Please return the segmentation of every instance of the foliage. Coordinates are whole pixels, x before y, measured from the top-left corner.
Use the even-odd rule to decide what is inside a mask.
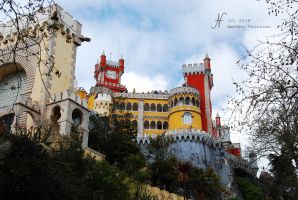
[[[148,180],[148,174],[142,170],[147,164],[144,155],[140,151],[139,147],[135,141],[137,132],[135,126],[130,122],[131,114],[127,114],[119,115],[113,114],[109,117],[101,117],[98,115],[91,115],[90,120],[93,126],[89,133],[89,146],[95,150],[101,152],[106,155],[106,160],[113,164],[117,165],[121,169],[133,177],[135,176],[139,178],[143,181]]]
[[[294,167],[291,164],[291,159],[285,152],[281,152],[283,153],[279,156],[273,155],[275,154],[270,155],[270,159],[272,166],[272,167],[271,171],[274,176],[274,178],[270,186],[272,196],[278,199],[281,197],[285,199],[291,200],[298,199],[298,179],[297,174]]]
[[[236,182],[240,190],[243,195],[245,200],[264,200],[265,198],[265,196],[261,188],[254,184],[246,178],[242,177],[236,177]]]
[[[258,154],[258,156],[270,158],[274,173],[273,182],[279,183],[282,182],[290,184],[283,187],[279,186],[279,190],[274,190],[272,195],[277,198],[282,198],[283,194],[288,193],[289,188],[294,187],[288,181],[292,173],[297,178],[298,164],[298,131],[297,127],[298,119],[298,115],[297,111],[298,107],[298,34],[297,36],[298,26],[297,20],[298,18],[297,1],[289,1],[267,0],[269,15],[273,15],[281,17],[283,21],[278,25],[279,31],[275,35],[267,36],[263,42],[259,40],[256,46],[252,49],[247,49],[247,55],[238,62],[240,66],[247,74],[248,78],[241,82],[235,83],[237,91],[239,95],[232,100],[234,118],[239,131],[249,133],[251,137],[252,147]],[[284,162],[278,167],[274,164],[283,157],[285,158]],[[286,171],[290,173],[283,173]]]
[[[128,157],[129,154],[134,154],[139,153],[139,149],[137,145],[134,141],[136,137],[136,129],[130,121],[131,114],[118,115],[114,114],[109,117],[101,117],[97,115],[93,115],[90,119],[95,126],[90,130],[90,137],[89,146],[94,149],[103,153],[106,155],[106,159],[113,164],[113,163],[117,163],[120,165],[124,164],[124,160]]]
[[[222,196],[226,195],[227,192],[225,188],[221,185],[220,180],[220,178],[215,174],[214,170],[210,167],[205,170],[193,167],[190,173],[190,179],[189,181],[191,193],[195,196],[195,198],[199,200],[204,199],[210,199],[214,200],[218,199],[222,199]]]
[[[9,199],[61,199],[65,200],[70,199],[103,199],[129,199],[133,197],[130,186],[131,179],[123,172],[116,167],[106,162],[98,162],[90,158],[85,158],[81,144],[80,135],[74,132],[68,136],[53,137],[51,134],[47,136],[47,129],[42,129],[34,135],[24,133],[16,135],[4,135],[3,141],[9,141],[11,145],[10,151],[6,152],[4,157],[0,157],[0,167],[1,183],[4,189],[1,191],[0,196]]]

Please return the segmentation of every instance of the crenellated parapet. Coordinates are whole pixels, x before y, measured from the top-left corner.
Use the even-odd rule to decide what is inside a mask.
[[[18,35],[18,31],[23,36],[28,36],[28,38],[38,36],[38,33],[45,32],[47,29],[52,28],[58,31],[59,29],[63,36],[64,34],[69,41],[73,41],[76,45],[80,45],[82,41],[88,41],[89,39],[82,36],[81,31],[82,25],[78,21],[74,19],[72,15],[70,14],[57,4],[53,5],[48,7],[41,11],[36,11],[34,15],[34,23],[30,22],[29,24],[28,16],[21,17],[18,21],[18,27],[16,26],[14,21],[8,21],[5,23],[0,24],[0,42],[6,44],[15,40],[14,37]]]
[[[183,141],[187,140],[192,141],[204,142],[209,145],[214,147],[216,146],[220,146],[220,143],[217,143],[207,132],[194,129],[185,130],[181,129],[176,129],[178,130],[170,130],[165,132],[165,136],[172,137],[175,141],[180,142],[178,141]],[[146,134],[142,135],[138,135],[137,139],[137,143],[139,144],[143,144],[147,143],[149,144],[151,139],[153,139],[157,137],[157,134],[151,134],[149,135]]]
[[[76,103],[82,106],[83,107],[87,108],[88,107],[87,105],[87,101],[86,99],[82,99],[73,92],[69,90],[66,90],[66,91],[59,93],[53,94],[51,99],[50,97],[49,105],[50,104],[55,103],[66,100],[71,100]]]
[[[198,74],[203,73],[201,74],[205,73],[205,68],[203,63],[195,63],[193,64],[183,64],[182,66],[182,70],[183,74]]]

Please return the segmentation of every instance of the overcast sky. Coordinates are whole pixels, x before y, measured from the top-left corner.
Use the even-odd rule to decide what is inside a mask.
[[[214,87],[212,91],[213,118],[218,111],[226,122],[228,117],[222,110],[227,104],[228,96],[234,95],[233,80],[242,80],[245,76],[236,63],[244,54],[246,48],[251,49],[257,41],[265,38],[276,31],[276,25],[280,22],[279,18],[268,15],[267,5],[261,0],[189,0],[185,1],[179,0],[77,0],[73,1],[65,0],[57,0],[58,3],[83,25],[83,35],[91,38],[91,42],[82,44],[77,51],[76,74],[78,86],[84,87],[87,91],[95,84],[93,73],[95,64],[104,50],[108,58],[117,61],[122,53],[125,60],[125,72],[121,81],[131,92],[135,87],[138,92],[145,92],[153,90],[168,90],[183,84],[183,79],[181,69],[182,64],[202,62],[207,51],[211,60],[212,70],[214,77]],[[248,137],[233,135],[234,142],[246,143]],[[221,24],[212,29],[216,25],[215,20],[224,13]],[[267,26],[267,28],[248,28],[247,25]],[[227,28],[228,25],[233,26],[239,25],[245,28]]]

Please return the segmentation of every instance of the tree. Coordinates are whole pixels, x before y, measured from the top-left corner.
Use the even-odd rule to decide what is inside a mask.
[[[101,199],[105,200],[116,199],[130,199],[133,195],[130,190],[130,177],[116,167],[106,162],[98,162],[88,157],[86,158],[81,147],[81,139],[80,134],[74,131],[69,136],[53,135],[46,127],[41,127],[39,132],[34,134],[23,132],[17,135],[10,134],[1,136],[1,141],[11,143],[10,148],[0,158],[0,167],[1,183],[4,188],[0,196],[9,199],[28,199],[32,200],[37,199],[61,199],[65,200],[76,199]],[[2,143],[0,143],[0,149],[2,149]]]
[[[252,146],[259,156],[263,156],[267,157],[271,154],[280,156],[282,151],[285,151],[292,161],[290,165],[294,166],[298,170],[298,131],[297,127],[298,89],[298,40],[297,36],[298,26],[297,22],[298,12],[295,8],[297,7],[297,1],[287,1],[267,0],[269,7],[269,14],[273,14],[277,16],[281,15],[284,19],[282,23],[279,27],[280,31],[278,34],[268,37],[266,41],[261,41],[251,50],[247,50],[247,55],[239,61],[240,67],[248,73],[249,77],[242,82],[235,83],[237,91],[239,95],[232,100],[234,119],[238,123],[234,126],[239,128],[239,131],[249,133],[252,140]]]
[[[140,162],[144,163],[145,158],[141,153],[139,148],[136,142],[135,143],[137,132],[136,127],[130,122],[131,114],[125,114],[121,115],[113,114],[109,117],[101,117],[97,115],[90,116],[90,120],[93,125],[92,129],[90,131],[89,146],[95,150],[101,152],[106,155],[106,160],[113,164],[117,164],[120,168],[124,167],[128,167],[126,162],[129,158],[132,161]],[[140,159],[142,160],[136,160],[136,158]],[[138,166],[140,164],[134,163]]]
[[[160,188],[164,188],[170,191],[173,191],[173,189],[177,176],[177,172],[176,168],[177,164],[177,159],[172,153],[170,149],[171,144],[174,142],[173,138],[164,135],[160,135],[153,139],[154,138],[151,139],[149,144],[147,148],[148,151],[149,167],[150,172],[151,176],[151,181],[155,186],[159,186]]]
[[[216,175],[213,169],[209,167],[205,170],[194,167],[192,167],[190,174],[190,179],[189,181],[191,193],[197,200],[212,199],[216,200],[217,199],[223,199],[221,198],[227,194],[227,193],[226,189],[222,186],[220,182],[220,178]]]

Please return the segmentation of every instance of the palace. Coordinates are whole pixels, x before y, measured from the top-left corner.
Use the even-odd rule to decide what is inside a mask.
[[[174,88],[169,91],[153,91],[145,93],[137,93],[135,90],[131,93],[127,92],[126,86],[121,85],[121,77],[124,72],[124,59],[121,57],[118,62],[107,60],[104,51],[100,57],[100,61],[95,66],[94,77],[96,81],[96,85],[92,87],[89,94],[83,89],[79,89],[77,93],[82,99],[88,100],[88,108],[95,111],[101,115],[109,115],[112,108],[118,113],[125,111],[131,113],[133,117],[131,121],[137,126],[139,135],[156,135],[164,133],[169,130],[179,130],[188,129],[205,132],[215,138],[221,137],[221,124],[219,115],[216,116],[216,121],[212,121],[212,106],[210,97],[210,93],[213,86],[213,76],[211,72],[211,60],[206,53],[203,63],[187,64],[182,66],[182,70],[185,82],[181,87]]]

